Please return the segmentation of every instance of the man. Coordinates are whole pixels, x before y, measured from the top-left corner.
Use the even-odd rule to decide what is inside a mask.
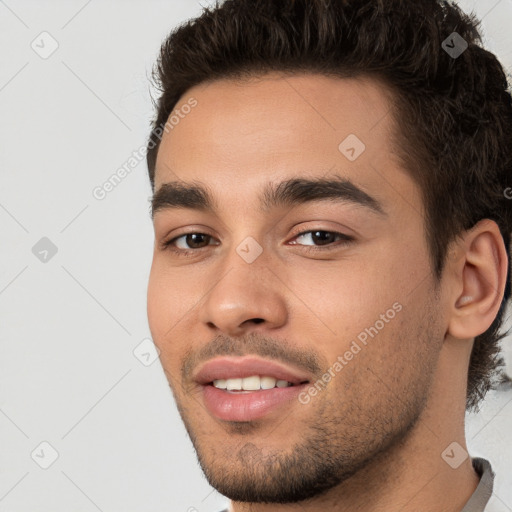
[[[506,189],[512,185],[512,103],[503,69],[494,56],[480,47],[476,22],[448,2],[389,0],[228,0],[180,27],[162,45],[156,76],[162,93],[147,150],[156,245],[148,289],[148,322],[178,408],[209,483],[231,500],[231,511],[397,511],[490,512],[493,472],[487,460],[468,457],[464,429],[465,409],[474,409],[498,376],[499,330],[510,289],[508,269],[512,212]]]

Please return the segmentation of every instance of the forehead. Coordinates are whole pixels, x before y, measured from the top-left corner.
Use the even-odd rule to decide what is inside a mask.
[[[332,173],[345,177],[364,189],[385,192],[384,188],[410,188],[403,193],[415,193],[412,181],[400,167],[398,159],[391,149],[391,143],[395,128],[395,121],[391,112],[390,92],[381,82],[368,78],[336,78],[315,74],[291,75],[270,73],[265,75],[244,80],[220,80],[190,88],[176,105],[174,113],[179,113],[169,131],[164,133],[158,154],[155,177],[155,191],[163,183],[171,181],[200,182],[213,187],[214,192],[230,194],[231,201],[247,202],[251,196],[258,194],[264,184],[300,176],[325,177]],[[193,100],[195,105],[192,109],[182,107]]]

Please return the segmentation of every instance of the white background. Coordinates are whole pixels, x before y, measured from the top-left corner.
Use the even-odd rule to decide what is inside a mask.
[[[140,1],[33,1],[0,0],[0,309],[0,512],[188,511],[217,512],[228,502],[206,484],[176,409],[159,361],[145,367],[132,351],[150,335],[146,315],[146,289],[152,254],[153,234],[149,213],[150,188],[144,160],[103,200],[96,200],[92,193],[145,144],[152,115],[148,77],[163,39],[175,25],[200,13],[202,5],[192,0]],[[497,473],[496,492],[501,510],[512,511],[511,469],[512,465],[512,389],[490,394],[480,414],[468,419],[468,438],[471,454],[490,458]],[[476,12],[482,18],[488,45],[510,69],[512,62],[512,8],[511,0],[479,0]],[[33,246],[43,237],[49,238],[59,251],[44,264],[32,253]],[[44,37],[47,51],[55,39],[59,47],[48,59],[42,59],[30,46]],[[48,442],[58,453],[58,459],[46,470],[37,465],[50,462],[52,449],[39,443]],[[461,2],[466,10],[477,2]],[[52,39],[39,35],[46,30]]]

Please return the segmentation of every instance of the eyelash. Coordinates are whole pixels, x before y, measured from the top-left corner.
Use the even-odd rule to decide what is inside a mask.
[[[311,246],[301,245],[308,252],[312,252],[317,253],[332,250],[341,246],[345,246],[355,242],[354,238],[339,232],[316,229],[301,232],[294,235],[293,239],[297,238],[303,235],[320,232],[322,233],[326,233],[341,237],[341,243],[334,245],[331,244],[326,246]],[[189,233],[184,233],[167,241],[163,242],[161,247],[163,250],[170,251],[180,257],[192,257],[202,250],[210,246],[210,244],[204,247],[193,249],[178,249],[172,244],[177,240],[188,235],[195,235],[193,234],[208,236],[206,237],[214,238],[206,233],[196,232],[191,232]],[[293,244],[297,246],[301,244]]]

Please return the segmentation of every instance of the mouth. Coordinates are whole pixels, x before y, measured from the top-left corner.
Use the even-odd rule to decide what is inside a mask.
[[[238,378],[218,379],[208,384],[213,385],[215,388],[225,390],[229,392],[251,392],[270,389],[291,387],[297,385],[305,384],[309,381],[303,381],[298,384],[282,379],[279,380],[272,376],[263,376],[255,375],[250,377]]]
[[[286,408],[293,407],[294,402],[299,405],[297,398],[300,392],[312,381],[312,377],[293,368],[268,360],[252,357],[224,357],[215,359],[204,364],[194,378],[195,382],[201,386],[204,405],[211,415],[219,420],[245,422],[262,418],[274,412],[283,413]]]

